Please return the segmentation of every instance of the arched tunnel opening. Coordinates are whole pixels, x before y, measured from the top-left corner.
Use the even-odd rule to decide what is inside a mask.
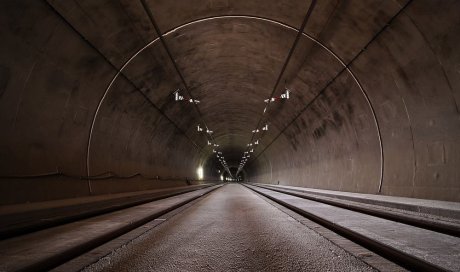
[[[220,184],[229,181],[383,196],[460,202],[460,39],[460,2],[455,0],[437,1],[337,1],[261,1],[198,0],[194,1],[98,1],[19,0],[0,2],[0,30],[2,41],[0,48],[0,205],[7,206],[184,187]]]
[[[144,189],[170,185],[165,182],[159,185],[147,180],[171,180],[170,186],[185,181],[218,180],[228,164],[241,166],[250,181],[343,191],[459,201],[458,168],[459,102],[457,41],[458,25],[456,1],[414,3],[410,1],[376,1],[349,4],[343,1],[327,1],[316,5],[309,15],[309,1],[295,1],[286,5],[271,3],[262,9],[257,5],[215,1],[192,8],[181,2],[168,4],[145,1],[116,5],[75,1],[70,4],[53,1],[5,1],[2,5],[3,36],[1,72],[2,160],[2,199],[6,204]],[[205,163],[204,177],[199,178],[195,170]]]

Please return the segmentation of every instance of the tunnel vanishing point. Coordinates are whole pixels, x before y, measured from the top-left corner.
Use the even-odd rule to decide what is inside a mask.
[[[363,193],[454,201],[460,201],[460,22],[459,1],[319,1],[309,14],[310,1],[114,1],[21,1],[1,2],[0,120],[2,129],[0,145],[1,203],[7,204],[148,189],[158,185],[167,186],[188,180],[199,180],[196,169],[203,167],[203,180],[219,180],[222,174],[243,175],[248,181]],[[288,91],[289,99],[279,98]]]
[[[373,0],[369,1],[321,0],[201,0],[179,1],[151,0],[36,0],[5,0],[0,2],[0,206],[7,207],[38,204],[157,190],[226,183],[232,181],[250,184],[289,186],[297,188],[460,203],[460,0]]]

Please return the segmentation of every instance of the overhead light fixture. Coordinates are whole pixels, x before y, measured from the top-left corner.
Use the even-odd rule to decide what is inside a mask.
[[[280,98],[283,99],[289,99],[290,90],[286,88],[286,90],[284,94],[281,94]]]
[[[179,94],[180,89],[177,89],[174,93],[175,101],[180,101],[184,100],[184,97]]]

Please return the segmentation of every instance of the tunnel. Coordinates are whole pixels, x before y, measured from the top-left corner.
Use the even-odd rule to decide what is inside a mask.
[[[447,203],[446,207],[458,207],[460,200],[460,2],[455,0],[374,0],[370,1],[312,0],[273,1],[269,0],[202,0],[180,1],[148,0],[68,0],[6,0],[0,2],[0,125],[0,204],[4,211],[18,206],[29,212],[52,203],[110,197],[118,195],[214,185],[235,188],[241,184],[225,184],[228,180],[270,188],[307,190],[393,199],[399,198]],[[3,222],[13,221],[13,215],[6,214]],[[16,235],[5,231],[7,239]]]

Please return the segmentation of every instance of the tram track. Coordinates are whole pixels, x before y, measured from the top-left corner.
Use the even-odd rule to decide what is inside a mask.
[[[459,263],[457,258],[460,251],[459,239],[454,235],[449,235],[442,232],[438,232],[439,226],[427,226],[428,222],[424,222],[423,226],[417,221],[403,220],[399,217],[392,216],[382,216],[382,213],[371,213],[367,210],[342,205],[321,199],[314,199],[298,193],[284,191],[280,189],[244,184],[247,188],[293,211],[370,250],[411,271],[458,271]],[[401,231],[405,234],[414,234],[405,237],[395,232]],[[458,252],[445,253],[452,248]],[[438,247],[446,243],[446,249]],[[361,220],[361,224],[356,222]]]

